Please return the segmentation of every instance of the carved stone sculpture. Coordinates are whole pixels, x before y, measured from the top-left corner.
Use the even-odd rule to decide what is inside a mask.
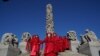
[[[11,33],[5,33],[4,35],[3,33],[2,39],[0,45],[0,56],[18,56],[19,52],[18,44],[18,40],[15,34]]]
[[[67,37],[69,37],[69,39],[73,40],[73,41],[77,39],[76,32],[74,31],[71,31],[67,32]]]
[[[24,32],[22,35],[22,41],[27,41],[30,37],[31,39],[31,34],[28,32]]]
[[[80,36],[81,40],[81,44],[87,43],[87,39],[83,36],[85,35],[82,35]]]
[[[86,29],[85,34],[85,38],[86,36],[89,40],[90,38],[90,41],[96,41],[97,39],[97,37],[94,32],[88,29]]]
[[[29,52],[30,51],[26,50],[27,41],[31,38],[31,34],[28,32],[24,32],[22,35],[22,40],[19,44],[20,52],[21,50],[20,56],[29,56]]]
[[[15,34],[11,33],[5,33],[2,37],[1,43],[5,45],[12,45],[14,47],[18,47],[18,39]]]

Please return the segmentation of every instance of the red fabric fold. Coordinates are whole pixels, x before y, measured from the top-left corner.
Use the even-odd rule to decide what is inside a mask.
[[[38,56],[39,55],[40,45],[42,41],[40,40],[38,36],[35,35],[31,37],[33,38],[29,39],[31,40],[27,42],[27,44],[26,49],[30,49],[30,56]]]
[[[64,49],[67,50],[65,49],[69,50],[70,48],[70,43],[69,39],[65,36],[63,39],[65,40],[63,40],[64,42]]]
[[[55,49],[54,44],[54,39],[52,38],[52,35],[48,37],[47,35],[44,41],[45,41],[45,47],[44,52],[44,56],[57,56],[55,52],[53,51],[55,51],[54,47]]]

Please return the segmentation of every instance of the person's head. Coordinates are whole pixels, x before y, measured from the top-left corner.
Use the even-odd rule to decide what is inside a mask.
[[[39,38],[39,36],[37,35],[34,36],[37,38]]]
[[[51,37],[53,35],[51,33],[47,33],[47,37]]]
[[[57,34],[55,33],[53,33],[53,36],[57,36]]]

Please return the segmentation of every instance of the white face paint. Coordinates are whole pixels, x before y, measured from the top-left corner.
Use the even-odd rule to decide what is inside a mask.
[[[50,35],[52,34],[48,34],[48,37],[52,36]]]

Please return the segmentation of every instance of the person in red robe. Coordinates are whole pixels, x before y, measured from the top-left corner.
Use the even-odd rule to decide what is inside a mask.
[[[51,33],[47,33],[46,36],[45,41],[44,39],[45,44],[44,55],[45,56],[57,56],[55,52],[54,51],[54,40],[53,42],[52,34]]]
[[[39,54],[40,46],[41,42],[38,35],[34,35],[31,40],[31,44],[30,42],[31,46],[31,51],[30,56],[39,56]]]
[[[69,50],[70,48],[70,41],[69,40],[65,35],[63,39],[64,43],[64,48],[65,50]]]
[[[58,40],[59,44],[59,52],[63,52],[63,41],[62,36],[59,36],[59,42]]]
[[[58,46],[59,46],[58,40],[59,42],[59,38],[56,33],[53,33],[53,37],[51,38],[53,38],[54,46],[54,50],[57,55],[58,55],[59,50]]]
[[[65,51],[65,40],[63,36],[62,39],[62,51]]]

